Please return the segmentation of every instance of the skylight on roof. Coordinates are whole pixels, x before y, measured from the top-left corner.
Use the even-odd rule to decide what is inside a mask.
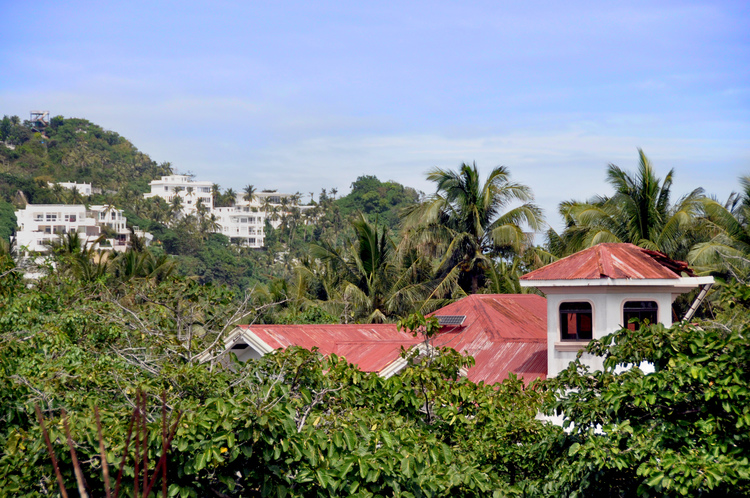
[[[462,325],[466,318],[466,315],[438,315],[434,316],[438,319],[438,324],[441,326],[447,326],[449,325],[458,326]]]

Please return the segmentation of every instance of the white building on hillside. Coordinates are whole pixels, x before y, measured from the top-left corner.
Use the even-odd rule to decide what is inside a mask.
[[[96,205],[92,206],[55,204],[38,205],[28,204],[25,209],[16,211],[18,229],[15,237],[17,250],[23,252],[48,252],[50,243],[59,241],[66,233],[78,233],[85,243],[95,244],[94,249],[113,249],[117,251],[124,251],[130,242],[130,232],[126,225],[127,220],[122,210],[109,206]],[[103,234],[107,237],[99,243],[94,242]],[[144,232],[136,231],[138,236],[149,237]]]
[[[265,224],[268,220],[275,229],[279,227],[283,216],[291,214],[294,209],[305,210],[315,206],[299,206],[298,195],[268,191],[255,192],[251,201],[245,200],[245,193],[240,191],[236,194],[232,206],[222,207],[215,207],[212,192],[212,183],[208,181],[193,181],[189,175],[171,175],[150,182],[151,192],[143,195],[147,198],[160,197],[171,203],[176,195],[181,198],[183,215],[195,215],[199,200],[207,208],[206,215],[213,216],[217,226],[214,233],[221,233],[232,239],[241,239],[240,244],[255,248],[264,247],[265,231]]]
[[[176,195],[180,197],[182,202],[182,209],[184,214],[194,214],[199,201],[210,210],[214,208],[212,193],[212,183],[208,181],[194,181],[189,175],[172,175],[163,177],[159,180],[154,180],[150,182],[151,192],[144,194],[144,198],[160,197],[171,203]]]
[[[84,196],[91,196],[93,191],[90,183],[65,182],[57,182],[57,184],[66,189],[71,190],[76,189],[78,193]],[[54,183],[49,183],[50,187],[56,184]]]
[[[242,244],[254,248],[261,248],[264,246],[266,213],[256,208],[251,207],[248,205],[242,206],[238,206],[214,208],[213,212],[216,216],[220,227],[219,232],[232,239],[243,239]]]

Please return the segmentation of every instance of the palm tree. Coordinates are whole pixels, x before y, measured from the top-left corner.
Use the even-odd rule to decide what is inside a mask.
[[[230,207],[235,205],[236,199],[236,195],[235,191],[231,188],[230,188],[225,191],[224,196],[224,200],[223,204]]]
[[[707,271],[713,271],[728,274],[740,281],[746,280],[750,264],[750,176],[744,176],[740,178],[742,193],[733,192],[725,204],[720,204],[717,200],[706,197],[702,199],[703,210],[702,225],[711,237],[709,241],[695,244],[688,255],[688,262]]]
[[[219,184],[215,183],[213,183],[211,189],[211,193],[213,200],[213,205],[217,207],[218,207],[221,202],[221,189]]]
[[[246,186],[245,185],[243,198],[246,202],[251,203],[257,197],[255,196],[256,188],[252,185],[250,184]]]
[[[182,198],[180,195],[174,195],[170,203],[169,210],[169,215],[172,221],[176,220],[182,212],[183,207]]]
[[[68,196],[68,203],[71,204],[82,204],[83,202],[83,198],[81,194],[78,190],[77,187],[74,186],[71,190]]]
[[[628,242],[645,248],[663,252],[675,258],[684,257],[691,244],[687,232],[693,225],[700,210],[704,189],[698,188],[681,198],[675,205],[670,204],[673,170],[669,171],[663,181],[657,178],[650,162],[642,150],[638,149],[640,161],[637,173],[633,175],[610,163],[606,181],[615,188],[615,194],[610,197],[596,197],[588,202],[567,201],[560,204],[560,211],[567,224],[562,236],[550,231],[548,237],[550,250],[558,256],[563,256],[600,243],[609,242]]]
[[[67,196],[65,190],[59,183],[55,183],[52,187],[51,191],[53,197],[55,201],[59,203],[63,203],[67,200]]]
[[[527,225],[534,231],[539,231],[544,223],[540,208],[532,202],[533,196],[529,187],[510,181],[508,169],[502,165],[493,169],[482,185],[476,164],[468,165],[463,163],[457,171],[436,168],[429,172],[427,178],[437,184],[437,192],[421,203],[407,209],[403,216],[404,226],[410,232],[405,239],[415,243],[422,253],[440,258],[437,269],[438,275],[444,278],[457,275],[462,288],[477,293],[494,256],[511,256],[522,252],[531,245],[532,235],[523,231],[522,225]],[[503,212],[514,201],[522,204]]]
[[[347,239],[345,246],[340,248],[327,241],[309,245],[312,258],[297,268],[300,282],[318,281],[316,296],[321,300],[320,305],[334,312],[341,312],[343,321],[352,319],[371,323],[382,322],[407,314],[427,295],[427,285],[415,278],[420,260],[399,260],[396,247],[388,232],[387,227],[369,223],[361,213],[352,223],[355,234],[355,239]],[[299,290],[303,284],[297,284]]]
[[[94,249],[97,245],[104,241],[105,236],[101,235],[93,241],[84,241],[78,232],[68,232],[60,237],[60,241],[54,241],[49,244],[57,264],[57,273],[70,273],[83,282],[92,282],[107,275],[108,267],[106,257]]]

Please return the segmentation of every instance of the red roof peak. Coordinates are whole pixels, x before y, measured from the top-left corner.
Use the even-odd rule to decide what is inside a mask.
[[[678,279],[684,274],[691,276],[696,276],[685,262],[673,260],[663,253],[642,248],[629,243],[602,243],[559,260],[539,269],[522,276],[522,280],[568,280],[609,278],[614,279]]]

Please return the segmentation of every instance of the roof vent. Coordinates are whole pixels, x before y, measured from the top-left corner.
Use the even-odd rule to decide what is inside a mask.
[[[441,326],[461,326],[466,319],[466,315],[434,315],[438,320],[438,324]]]

